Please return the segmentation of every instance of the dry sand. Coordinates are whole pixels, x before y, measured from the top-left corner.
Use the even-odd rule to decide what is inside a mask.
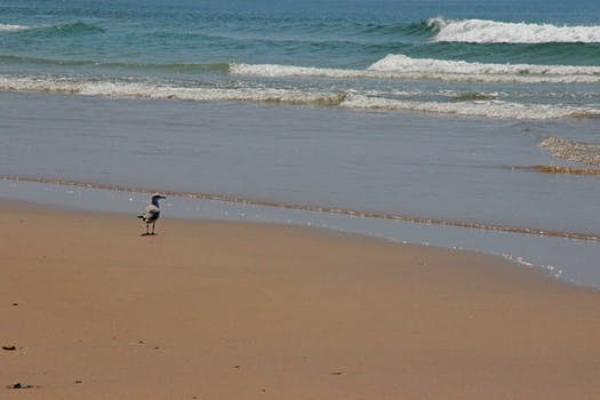
[[[133,217],[63,212],[6,203],[0,207],[0,346],[15,346],[15,350],[0,350],[0,399],[334,399],[481,399],[600,399],[600,293],[591,290],[572,287],[530,270],[487,256],[414,246],[403,246],[289,227],[161,220],[156,237],[139,237],[144,227]],[[16,382],[35,386],[28,389],[7,389]]]

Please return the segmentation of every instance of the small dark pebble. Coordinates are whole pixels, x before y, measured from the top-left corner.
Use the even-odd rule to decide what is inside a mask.
[[[154,348],[155,350],[159,350],[161,348],[159,346],[155,346]]]
[[[80,380],[77,380],[76,379],[75,384],[81,384],[84,382]]]
[[[16,346],[12,345],[10,346],[2,346],[2,350],[9,351],[14,351],[16,350]]]
[[[336,371],[331,373],[333,375],[334,375],[338,376],[343,374],[344,373],[340,371]]]
[[[262,391],[264,393],[266,393],[266,389],[263,388]]]
[[[10,385],[6,388],[13,389],[26,389],[33,388],[34,386],[26,384],[18,383],[14,383],[16,384]]]
[[[12,303],[12,306],[17,306],[20,304],[16,303]]]
[[[232,368],[239,369],[242,367],[240,365],[236,365]]]
[[[142,340],[138,340],[138,344],[144,344],[144,341]]]

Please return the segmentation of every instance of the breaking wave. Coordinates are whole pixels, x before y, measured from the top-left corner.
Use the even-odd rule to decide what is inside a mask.
[[[388,79],[433,80],[492,83],[600,83],[600,67],[592,66],[548,65],[520,64],[499,64],[441,60],[425,58],[414,58],[401,54],[390,54],[373,64],[365,70],[307,67],[288,65],[264,64],[230,64],[230,73],[237,75],[244,75],[273,78],[284,77],[346,79]]]
[[[393,96],[411,95],[406,93],[367,91],[361,93],[354,90],[345,91],[302,89],[286,89],[255,87],[223,88],[203,87],[186,87],[160,82],[109,81],[38,78],[28,77],[24,78],[4,77],[0,76],[0,91],[37,92],[70,95],[191,101],[206,102],[226,102],[259,103],[304,106],[336,106],[361,111],[380,111],[397,112],[404,111],[499,119],[536,120],[543,120],[565,118],[600,118],[600,109],[591,107],[581,107],[562,105],[526,104],[487,99],[469,94],[464,98],[454,96],[451,102],[402,100],[385,96]]]
[[[202,88],[180,87],[142,82],[81,81],[62,79],[30,78],[12,78],[0,77],[0,90],[26,92],[28,91],[87,96],[100,96],[126,98],[136,98],[182,100],[206,102],[218,101],[269,103],[295,105],[339,105],[343,100],[345,95],[341,93],[326,93],[287,89],[251,88]]]
[[[353,79],[370,78],[369,71],[331,68],[305,67],[289,65],[267,64],[251,64],[235,63],[230,65],[229,70],[231,74],[238,75],[256,76],[272,78],[285,77],[310,77],[323,78],[346,79]]]
[[[558,26],[549,24],[521,23],[512,23],[478,19],[452,20],[439,17],[428,20],[428,25],[438,33],[433,37],[433,41],[445,42],[490,43],[600,43],[600,26]]]
[[[213,87],[192,87],[180,86],[166,82],[77,80],[60,78],[34,77],[0,77],[0,91],[36,92],[83,96],[92,96],[208,102],[225,102],[258,103],[305,106],[337,106],[353,110],[398,112],[405,111],[498,119],[543,120],[566,118],[600,118],[600,108],[578,106],[513,103],[495,99],[494,94],[477,93],[453,94],[448,102],[405,100],[396,97],[411,96],[410,92],[393,91],[389,92],[347,90],[287,89],[256,87],[217,88]]]
[[[42,36],[46,36],[50,37],[55,36],[62,36],[105,32],[104,28],[94,24],[81,22],[71,22],[73,23],[68,23],[52,25],[40,26],[31,27],[31,26],[0,24],[0,32],[22,32],[27,35]]]
[[[600,77],[600,67],[586,66],[552,65],[518,64],[499,64],[443,60],[423,58],[413,58],[400,54],[397,55],[391,54],[369,66],[369,70],[374,71],[426,71],[434,73],[461,74],[465,74],[512,75],[557,75],[561,76],[578,75],[591,75]]]
[[[439,102],[431,101],[425,102],[390,99],[386,98],[357,95],[349,96],[342,102],[341,106],[357,109],[389,111],[408,111],[476,117],[481,117],[497,119],[542,120],[565,118],[592,118],[600,116],[600,109],[554,105],[512,103],[499,100],[463,102]]]
[[[21,25],[1,24],[0,25],[0,32],[16,32],[25,30],[29,29],[29,27]]]

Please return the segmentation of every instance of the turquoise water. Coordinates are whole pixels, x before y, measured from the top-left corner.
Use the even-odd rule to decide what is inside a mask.
[[[232,63],[266,63],[345,68],[364,68],[389,54],[401,53],[411,57],[507,63],[564,64],[566,55],[572,65],[600,65],[599,23],[600,5],[593,1],[558,2],[505,0],[493,2],[467,1],[341,1],[265,1],[245,2],[177,1],[171,2],[147,1],[83,1],[5,2],[0,11],[0,23],[26,28],[1,35],[4,60],[56,63],[65,62],[70,66],[97,63],[119,65],[160,65],[186,72],[185,65],[213,65]],[[534,24],[568,25],[572,27],[585,26],[591,29],[594,37],[585,43],[571,43],[568,32],[549,32],[540,38],[543,43],[519,43],[517,36],[505,44],[478,44],[459,42],[439,42],[435,40],[443,21],[484,20],[490,22],[524,22],[532,25],[524,28],[521,40],[537,28]],[[501,39],[503,31],[499,25],[494,35]]]
[[[469,1],[377,1],[355,0],[294,2],[265,0],[252,2],[177,1],[173,2],[83,1],[5,2],[0,8],[0,90],[53,92],[67,94],[211,101],[264,102],[299,105],[340,106],[362,111],[409,111],[509,119],[596,118],[600,113],[600,5],[593,1],[558,2],[505,0],[493,2]]]

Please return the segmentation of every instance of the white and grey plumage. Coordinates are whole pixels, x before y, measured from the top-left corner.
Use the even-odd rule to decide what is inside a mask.
[[[145,207],[143,214],[137,216],[141,219],[146,223],[146,231],[145,235],[155,235],[155,225],[160,216],[160,211],[159,200],[167,198],[157,193],[152,195],[151,204]],[[152,226],[152,232],[148,231],[151,224]]]

